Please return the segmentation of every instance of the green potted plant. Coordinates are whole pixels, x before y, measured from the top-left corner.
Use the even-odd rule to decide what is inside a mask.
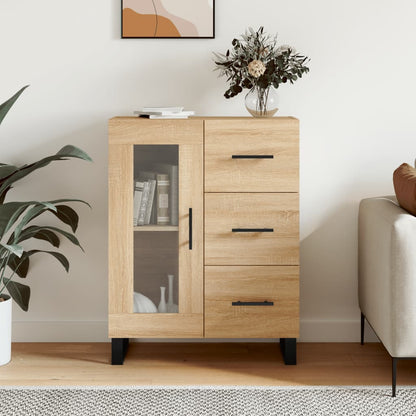
[[[246,108],[253,117],[271,117],[278,111],[276,90],[280,85],[288,82],[293,83],[310,70],[305,64],[310,60],[305,56],[298,54],[294,48],[288,45],[277,45],[277,36],[271,36],[264,33],[264,28],[260,27],[256,32],[251,27],[238,39],[232,39],[232,49],[223,54],[214,53],[215,57],[216,70],[220,70],[220,76],[226,76],[229,87],[223,96],[228,99],[237,95],[245,89],[249,90],[245,100]]]
[[[59,247],[61,237],[65,237],[72,243],[82,248],[78,240],[74,234],[78,226],[78,215],[74,209],[67,205],[68,202],[79,202],[90,205],[84,201],[75,199],[62,199],[46,201],[10,201],[6,200],[8,193],[16,183],[38,169],[45,167],[54,161],[65,160],[76,158],[91,161],[90,157],[83,150],[71,145],[67,145],[53,155],[44,158],[36,162],[20,166],[0,163],[0,366],[10,362],[11,352],[11,324],[12,298],[24,311],[28,311],[30,295],[30,287],[22,282],[28,275],[31,257],[36,254],[43,253],[53,256],[64,268],[68,273],[69,267],[69,261],[63,254],[55,250],[25,249],[25,243],[29,240],[41,240],[45,241],[55,248]],[[56,219],[67,226],[69,230],[47,225],[39,225],[39,221],[46,212],[54,215]],[[27,86],[19,91],[7,101],[0,105],[0,124],[17,99]],[[32,222],[37,219],[36,223]]]

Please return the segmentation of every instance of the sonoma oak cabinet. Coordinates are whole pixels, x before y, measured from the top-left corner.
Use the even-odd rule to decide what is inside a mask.
[[[243,118],[193,118],[185,120],[151,120],[132,117],[116,117],[109,121],[109,336],[112,340],[112,364],[123,364],[129,338],[279,338],[285,364],[296,364],[296,339],[299,335],[299,159],[298,145],[299,131],[298,120],[288,117],[265,119]],[[159,191],[166,184],[169,194],[161,195]]]

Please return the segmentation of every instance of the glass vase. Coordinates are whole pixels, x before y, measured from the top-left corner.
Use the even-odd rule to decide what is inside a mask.
[[[254,117],[273,117],[278,110],[278,106],[277,93],[276,89],[271,86],[267,88],[261,88],[255,85],[247,94],[245,98],[245,105],[248,112]]]

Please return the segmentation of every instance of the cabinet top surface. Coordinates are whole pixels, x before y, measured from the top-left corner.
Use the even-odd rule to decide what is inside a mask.
[[[232,120],[236,121],[238,120],[242,120],[246,121],[251,120],[255,122],[266,121],[276,121],[299,120],[296,118],[291,116],[285,117],[277,117],[263,118],[261,117],[257,118],[249,116],[245,117],[237,116],[223,116],[225,117],[217,116],[193,116],[186,119],[150,119],[142,118],[135,116],[115,116],[109,120],[120,121],[130,121],[135,120],[141,122],[147,123],[152,122],[167,122],[178,121],[182,122],[190,120]]]

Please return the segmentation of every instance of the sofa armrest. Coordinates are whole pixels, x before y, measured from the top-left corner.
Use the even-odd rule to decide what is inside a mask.
[[[394,197],[381,197],[361,200],[359,214],[358,268],[359,280],[359,303],[361,310],[390,354],[395,357],[416,356],[416,218],[400,207]]]

